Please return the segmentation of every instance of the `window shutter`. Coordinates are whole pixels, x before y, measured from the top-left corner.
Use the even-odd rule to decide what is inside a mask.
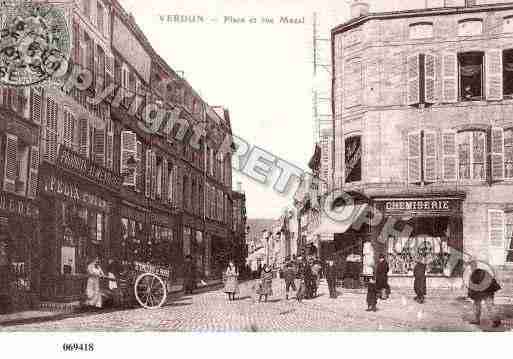
[[[424,83],[425,103],[434,103],[436,98],[435,91],[435,56],[430,54],[426,54],[424,64]]]
[[[179,196],[180,192],[179,179],[178,172],[178,168],[175,164],[173,167],[172,178],[173,185],[172,187],[173,191],[172,196],[172,201],[178,205],[180,204]]]
[[[419,65],[419,55],[418,54],[407,57],[407,104],[410,105],[418,104],[420,101],[420,88]]]
[[[6,143],[4,173],[4,181],[3,188],[5,191],[16,192],[16,187],[15,183],[18,176],[18,140],[17,136],[6,133]]]
[[[168,163],[167,159],[163,158],[162,163],[162,181],[161,185],[162,191],[162,198],[164,201],[167,200],[168,196],[168,180],[169,182],[168,175],[169,175],[168,170]]]
[[[42,88],[40,87],[34,87],[30,89],[30,113],[31,119],[34,123],[41,124],[42,114]]]
[[[127,164],[128,160],[132,157],[137,160],[137,137],[135,133],[131,131],[121,131],[121,152],[120,167],[120,171],[123,175],[123,186],[136,186],[136,170],[129,173],[129,168]]]
[[[443,75],[442,80],[442,101],[449,103],[457,102],[458,98],[458,64],[457,57],[456,53],[446,53],[442,55],[442,71]]]
[[[105,129],[94,129],[94,139],[93,144],[94,160],[96,163],[100,165],[105,166],[105,151],[106,147],[105,145],[106,137],[106,133]]]
[[[491,175],[493,181],[504,180],[504,134],[502,128],[492,128],[491,131]]]
[[[64,121],[63,138],[63,142],[65,146],[71,149],[73,149],[73,141],[75,125],[75,120],[72,114],[65,110],[64,111]]]
[[[151,199],[155,200],[156,199],[157,187],[157,171],[156,156],[156,152],[152,151],[151,152],[151,165],[150,169],[151,173]]]
[[[488,210],[489,238],[489,260],[490,264],[495,265],[500,265],[504,264],[506,251],[505,250],[505,216],[503,211],[499,210]]]
[[[31,149],[30,163],[29,172],[29,179],[27,196],[30,198],[34,198],[37,196],[38,184],[38,175],[39,163],[40,159],[38,146],[32,146]]]
[[[427,182],[436,182],[437,178],[437,155],[436,151],[437,147],[436,132],[430,131],[425,131],[424,134],[424,180]]]
[[[408,183],[417,183],[421,181],[421,136],[419,131],[408,134]]]
[[[145,161],[145,196],[149,198],[150,196],[151,198],[152,190],[152,177],[151,179],[152,173],[152,154],[151,156],[152,151],[149,149],[146,150]]]
[[[79,147],[79,152],[82,156],[87,157],[89,157],[90,137],[88,119],[81,119],[78,121]]]
[[[57,151],[58,143],[57,132],[58,110],[58,105],[53,99],[49,98],[47,100],[46,112],[45,145],[45,158],[53,163],[57,157]]]
[[[457,162],[456,139],[456,132],[449,130],[442,133],[442,142],[443,164],[443,180],[448,181],[455,181],[457,178]]]
[[[113,170],[113,165],[114,145],[113,143],[114,139],[114,135],[112,131],[108,131],[106,137],[106,165],[109,169]]]
[[[144,177],[142,164],[143,150],[142,142],[140,141],[136,141],[136,151],[135,158],[137,162],[136,172],[135,176],[136,190],[140,190],[143,186],[143,175]]]
[[[108,87],[110,84],[114,82],[114,59],[111,55],[105,54],[105,78],[106,76],[105,83],[105,87]]]
[[[502,55],[502,51],[498,49],[494,49],[492,50],[488,50],[486,54],[486,97],[487,100],[502,100],[503,94],[503,78]]]

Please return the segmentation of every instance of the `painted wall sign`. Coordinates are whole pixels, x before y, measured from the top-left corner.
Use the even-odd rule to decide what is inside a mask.
[[[4,192],[0,192],[0,210],[15,214],[20,216],[32,218],[37,218],[39,213],[38,208],[30,200],[22,199],[8,193]]]
[[[385,211],[395,212],[400,211],[430,211],[449,212],[458,209],[457,202],[454,200],[444,199],[440,200],[436,199],[418,199],[406,200],[400,199],[402,200],[390,200],[385,202],[384,207]]]
[[[120,186],[122,180],[121,176],[83,157],[71,150],[61,145],[57,162],[57,166],[73,171],[94,181],[110,186]]]
[[[40,183],[42,191],[46,193],[61,195],[68,199],[82,202],[88,205],[92,205],[103,209],[107,209],[109,203],[104,199],[95,194],[85,191],[80,188],[78,184],[69,181],[65,181],[54,176],[43,176]]]

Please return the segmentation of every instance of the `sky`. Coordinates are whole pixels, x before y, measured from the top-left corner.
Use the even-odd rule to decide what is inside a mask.
[[[283,0],[119,0],[124,8],[133,14],[136,21],[155,49],[175,71],[183,71],[186,79],[208,104],[226,107],[230,112],[233,133],[253,146],[257,146],[305,170],[314,150],[313,132],[312,89],[317,88],[330,92],[329,72],[321,70],[314,78],[313,69],[313,15],[316,11],[319,21],[319,37],[329,38],[329,31],[334,26],[349,20],[349,0],[313,0],[309,1]],[[292,190],[286,196],[275,192],[271,187],[279,173],[275,171],[269,185],[263,185],[243,174],[234,171],[233,187],[240,181],[245,194],[248,218],[278,218],[285,208],[292,207]],[[409,8],[422,8],[426,0],[400,1],[396,0],[370,0],[371,11],[386,11]],[[162,21],[168,15],[191,15],[202,16],[207,19],[218,18],[217,23],[178,23]],[[257,17],[257,24],[225,22],[225,16],[250,18]],[[279,24],[280,16],[305,18],[304,24]],[[329,61],[329,46],[321,46],[321,60]],[[260,17],[274,18],[275,24],[260,23]]]

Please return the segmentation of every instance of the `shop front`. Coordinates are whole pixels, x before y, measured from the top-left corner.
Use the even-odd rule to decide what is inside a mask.
[[[462,268],[449,263],[450,254],[454,251],[463,252],[463,219],[462,206],[464,195],[448,195],[417,197],[373,198],[374,209],[383,215],[383,221],[379,226],[373,227],[372,238],[373,249],[376,257],[380,254],[385,255],[390,267],[389,278],[397,278],[412,277],[416,261],[421,260],[427,264],[426,275],[434,282],[439,278],[457,278],[462,276]],[[396,283],[402,280],[397,279]]]
[[[55,165],[45,162],[41,165],[39,182],[41,233],[41,299],[46,301],[69,302],[81,301],[84,297],[87,278],[87,266],[93,258],[99,257],[103,265],[110,257],[111,229],[114,218],[120,180],[114,173],[63,147],[62,147]]]
[[[228,234],[228,230],[221,225],[213,222],[207,221],[205,227],[205,243],[206,267],[209,273],[209,278],[221,278],[223,272],[226,268],[230,260],[234,260],[235,253],[233,244]]]
[[[210,258],[208,254],[209,246],[208,239],[204,232],[204,226],[202,221],[188,214],[184,214],[183,221],[183,258],[190,255],[194,264],[197,274],[204,278],[209,275],[209,264]]]
[[[39,247],[38,228],[39,210],[34,201],[0,190],[0,313],[27,309],[34,305],[37,300],[39,283],[38,256]]]

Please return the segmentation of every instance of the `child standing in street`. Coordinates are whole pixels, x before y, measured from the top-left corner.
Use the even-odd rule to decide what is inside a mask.
[[[377,311],[376,304],[377,306],[377,296],[376,281],[374,277],[371,277],[368,282],[367,287],[367,298],[366,296],[368,308],[367,307],[366,311]]]

